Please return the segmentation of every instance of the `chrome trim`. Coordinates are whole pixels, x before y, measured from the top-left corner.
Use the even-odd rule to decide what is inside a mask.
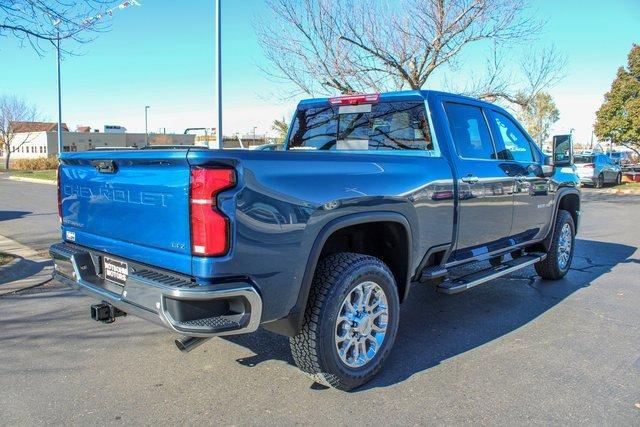
[[[159,315],[164,324],[173,331],[195,337],[205,337],[234,335],[253,332],[258,328],[260,322],[262,307],[262,302],[260,297],[253,287],[249,285],[236,288],[221,290],[203,290],[199,289],[186,291],[179,289],[174,289],[162,294],[160,305]],[[168,296],[176,299],[193,300],[203,300],[222,299],[236,297],[244,297],[248,302],[251,309],[249,313],[249,320],[245,327],[238,329],[213,333],[206,333],[182,328],[174,322],[170,314],[166,308],[166,297]]]
[[[144,278],[140,282],[134,272],[130,277],[135,278],[137,287],[146,287],[159,298],[154,307],[146,307],[126,300],[126,285],[120,295],[86,280],[87,275],[96,273],[88,271],[84,263],[80,268],[75,256],[85,255],[90,257],[90,252],[67,244],[59,244],[51,246],[50,253],[54,261],[54,267],[53,278],[94,298],[108,303],[127,313],[150,321],[178,333],[196,337],[210,337],[240,334],[254,332],[259,326],[262,313],[262,299],[254,287],[247,283],[238,282],[234,287],[219,288],[226,285],[205,285],[188,288],[171,287],[159,282]],[[241,297],[245,299],[249,308],[248,312],[243,314],[242,320],[245,325],[239,328],[220,332],[205,332],[183,327],[172,319],[170,314],[166,309],[166,297],[181,300],[204,300],[225,299],[235,297]]]

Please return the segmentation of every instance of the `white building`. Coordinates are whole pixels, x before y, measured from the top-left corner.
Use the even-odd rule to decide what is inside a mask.
[[[56,123],[17,122],[14,126],[14,137],[12,143],[12,148],[11,159],[21,159],[54,156],[58,154],[57,127]],[[69,132],[67,127],[64,123],[62,128],[63,152],[74,152],[85,151],[107,147],[134,147],[139,148],[145,146],[145,133],[115,133],[93,132]],[[195,135],[174,134],[148,134],[149,145],[195,145]]]

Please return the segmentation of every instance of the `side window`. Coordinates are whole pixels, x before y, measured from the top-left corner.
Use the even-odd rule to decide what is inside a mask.
[[[472,106],[455,103],[446,103],[445,108],[454,142],[459,156],[463,158],[474,159],[495,159],[495,152],[492,140],[483,114],[480,108]]]
[[[492,120],[496,130],[498,142],[498,158],[506,160],[512,160],[520,162],[534,162],[534,157],[531,145],[528,139],[520,130],[511,119],[500,113],[492,111],[491,114]]]

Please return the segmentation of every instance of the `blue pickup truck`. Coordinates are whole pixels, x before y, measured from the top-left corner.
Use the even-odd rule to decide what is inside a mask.
[[[211,337],[254,332],[259,326],[289,337],[295,364],[317,381],[344,390],[359,386],[377,375],[397,335],[401,302],[407,298],[411,286],[432,286],[439,292],[455,294],[533,264],[542,279],[560,280],[570,268],[580,213],[579,181],[565,146],[561,156],[545,156],[514,118],[501,107],[466,97],[433,91],[407,91],[304,100],[297,107],[283,151],[216,150],[192,148],[64,153],[60,160],[58,187],[62,242],[51,246],[57,280],[79,288],[97,300],[90,310],[93,319],[109,323],[126,314],[142,317],[182,335],[175,344],[187,352]],[[458,267],[476,261],[488,261],[487,268],[471,273]]]

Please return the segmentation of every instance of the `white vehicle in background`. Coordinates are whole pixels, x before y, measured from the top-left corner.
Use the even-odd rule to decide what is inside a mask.
[[[598,153],[593,154],[583,154],[574,156],[574,162],[577,174],[582,184],[592,185],[596,188],[601,188],[606,184],[620,185],[622,181],[622,175],[620,166],[607,155]]]

